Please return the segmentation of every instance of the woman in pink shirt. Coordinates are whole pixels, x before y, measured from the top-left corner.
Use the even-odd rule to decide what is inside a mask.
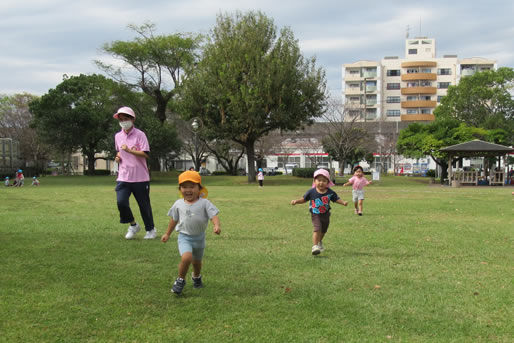
[[[116,190],[117,196],[117,203],[120,215],[120,223],[130,223],[125,239],[133,239],[140,230],[140,226],[135,220],[129,205],[129,196],[133,194],[139,206],[141,216],[145,225],[146,233],[144,239],[155,239],[157,234],[154,224],[152,211],[149,194],[150,190],[150,176],[146,161],[149,157],[150,147],[146,136],[144,132],[134,127],[135,115],[134,111],[129,107],[122,107],[112,116],[120,122],[121,130],[115,136],[115,147],[117,151],[115,161],[119,164]]]
[[[352,185],[353,190],[352,191],[352,196],[355,208],[355,213],[361,216],[363,211],[364,189],[363,191],[364,186],[368,185],[372,183],[372,181],[368,181],[364,176],[363,172],[363,168],[360,166],[355,166],[354,169],[354,177],[350,178],[348,182],[343,185],[344,186]]]

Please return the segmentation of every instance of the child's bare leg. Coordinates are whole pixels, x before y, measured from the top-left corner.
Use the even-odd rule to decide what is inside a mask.
[[[313,245],[318,245],[321,239],[322,239],[321,235],[321,231],[314,231],[313,234],[312,239]]]
[[[363,200],[359,200],[358,203],[359,208],[359,212],[362,213],[363,209]]]
[[[319,242],[323,242],[322,241],[326,233],[320,232],[320,237]]]
[[[179,271],[179,277],[183,279],[185,279],[189,267],[192,261],[192,253],[190,252],[185,252],[182,256],[178,267]]]
[[[201,275],[202,261],[203,260],[194,260],[192,261],[193,269],[193,277],[197,278],[198,277]]]

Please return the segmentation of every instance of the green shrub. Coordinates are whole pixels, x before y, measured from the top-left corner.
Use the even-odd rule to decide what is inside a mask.
[[[110,175],[110,171],[109,170],[99,169],[95,169],[94,171],[94,175]]]
[[[427,169],[426,176],[428,177],[432,177],[434,178],[436,174],[435,170],[431,169],[429,169],[428,171]]]
[[[225,171],[214,171],[213,170],[212,175],[216,176],[217,175],[230,175]]]
[[[315,168],[294,168],[292,172],[293,177],[294,176],[306,178],[312,178],[314,173],[317,169]]]

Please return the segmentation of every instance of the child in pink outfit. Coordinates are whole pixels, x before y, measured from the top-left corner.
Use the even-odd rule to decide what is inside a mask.
[[[368,181],[363,175],[363,168],[360,166],[356,166],[354,169],[354,176],[346,183],[342,186],[347,186],[352,185],[352,196],[355,208],[355,213],[362,217],[363,208],[364,192],[363,188],[368,185],[372,183],[372,181]]]

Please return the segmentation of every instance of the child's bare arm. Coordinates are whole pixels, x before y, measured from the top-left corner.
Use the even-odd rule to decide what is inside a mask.
[[[302,204],[306,202],[307,201],[303,198],[299,199],[296,199],[291,201],[291,205]]]
[[[219,235],[221,233],[220,222],[219,217],[216,215],[211,218],[211,222],[213,223],[214,227],[214,233]]]
[[[161,237],[161,241],[165,243],[166,242],[167,242],[172,232],[175,228],[178,222],[176,222],[172,219],[174,218],[170,218],[166,233]]]
[[[335,202],[344,206],[347,206],[348,204],[348,202],[346,201],[341,200],[343,199],[339,199]]]
[[[349,182],[347,182],[342,185],[344,186],[348,186],[352,184]]]

